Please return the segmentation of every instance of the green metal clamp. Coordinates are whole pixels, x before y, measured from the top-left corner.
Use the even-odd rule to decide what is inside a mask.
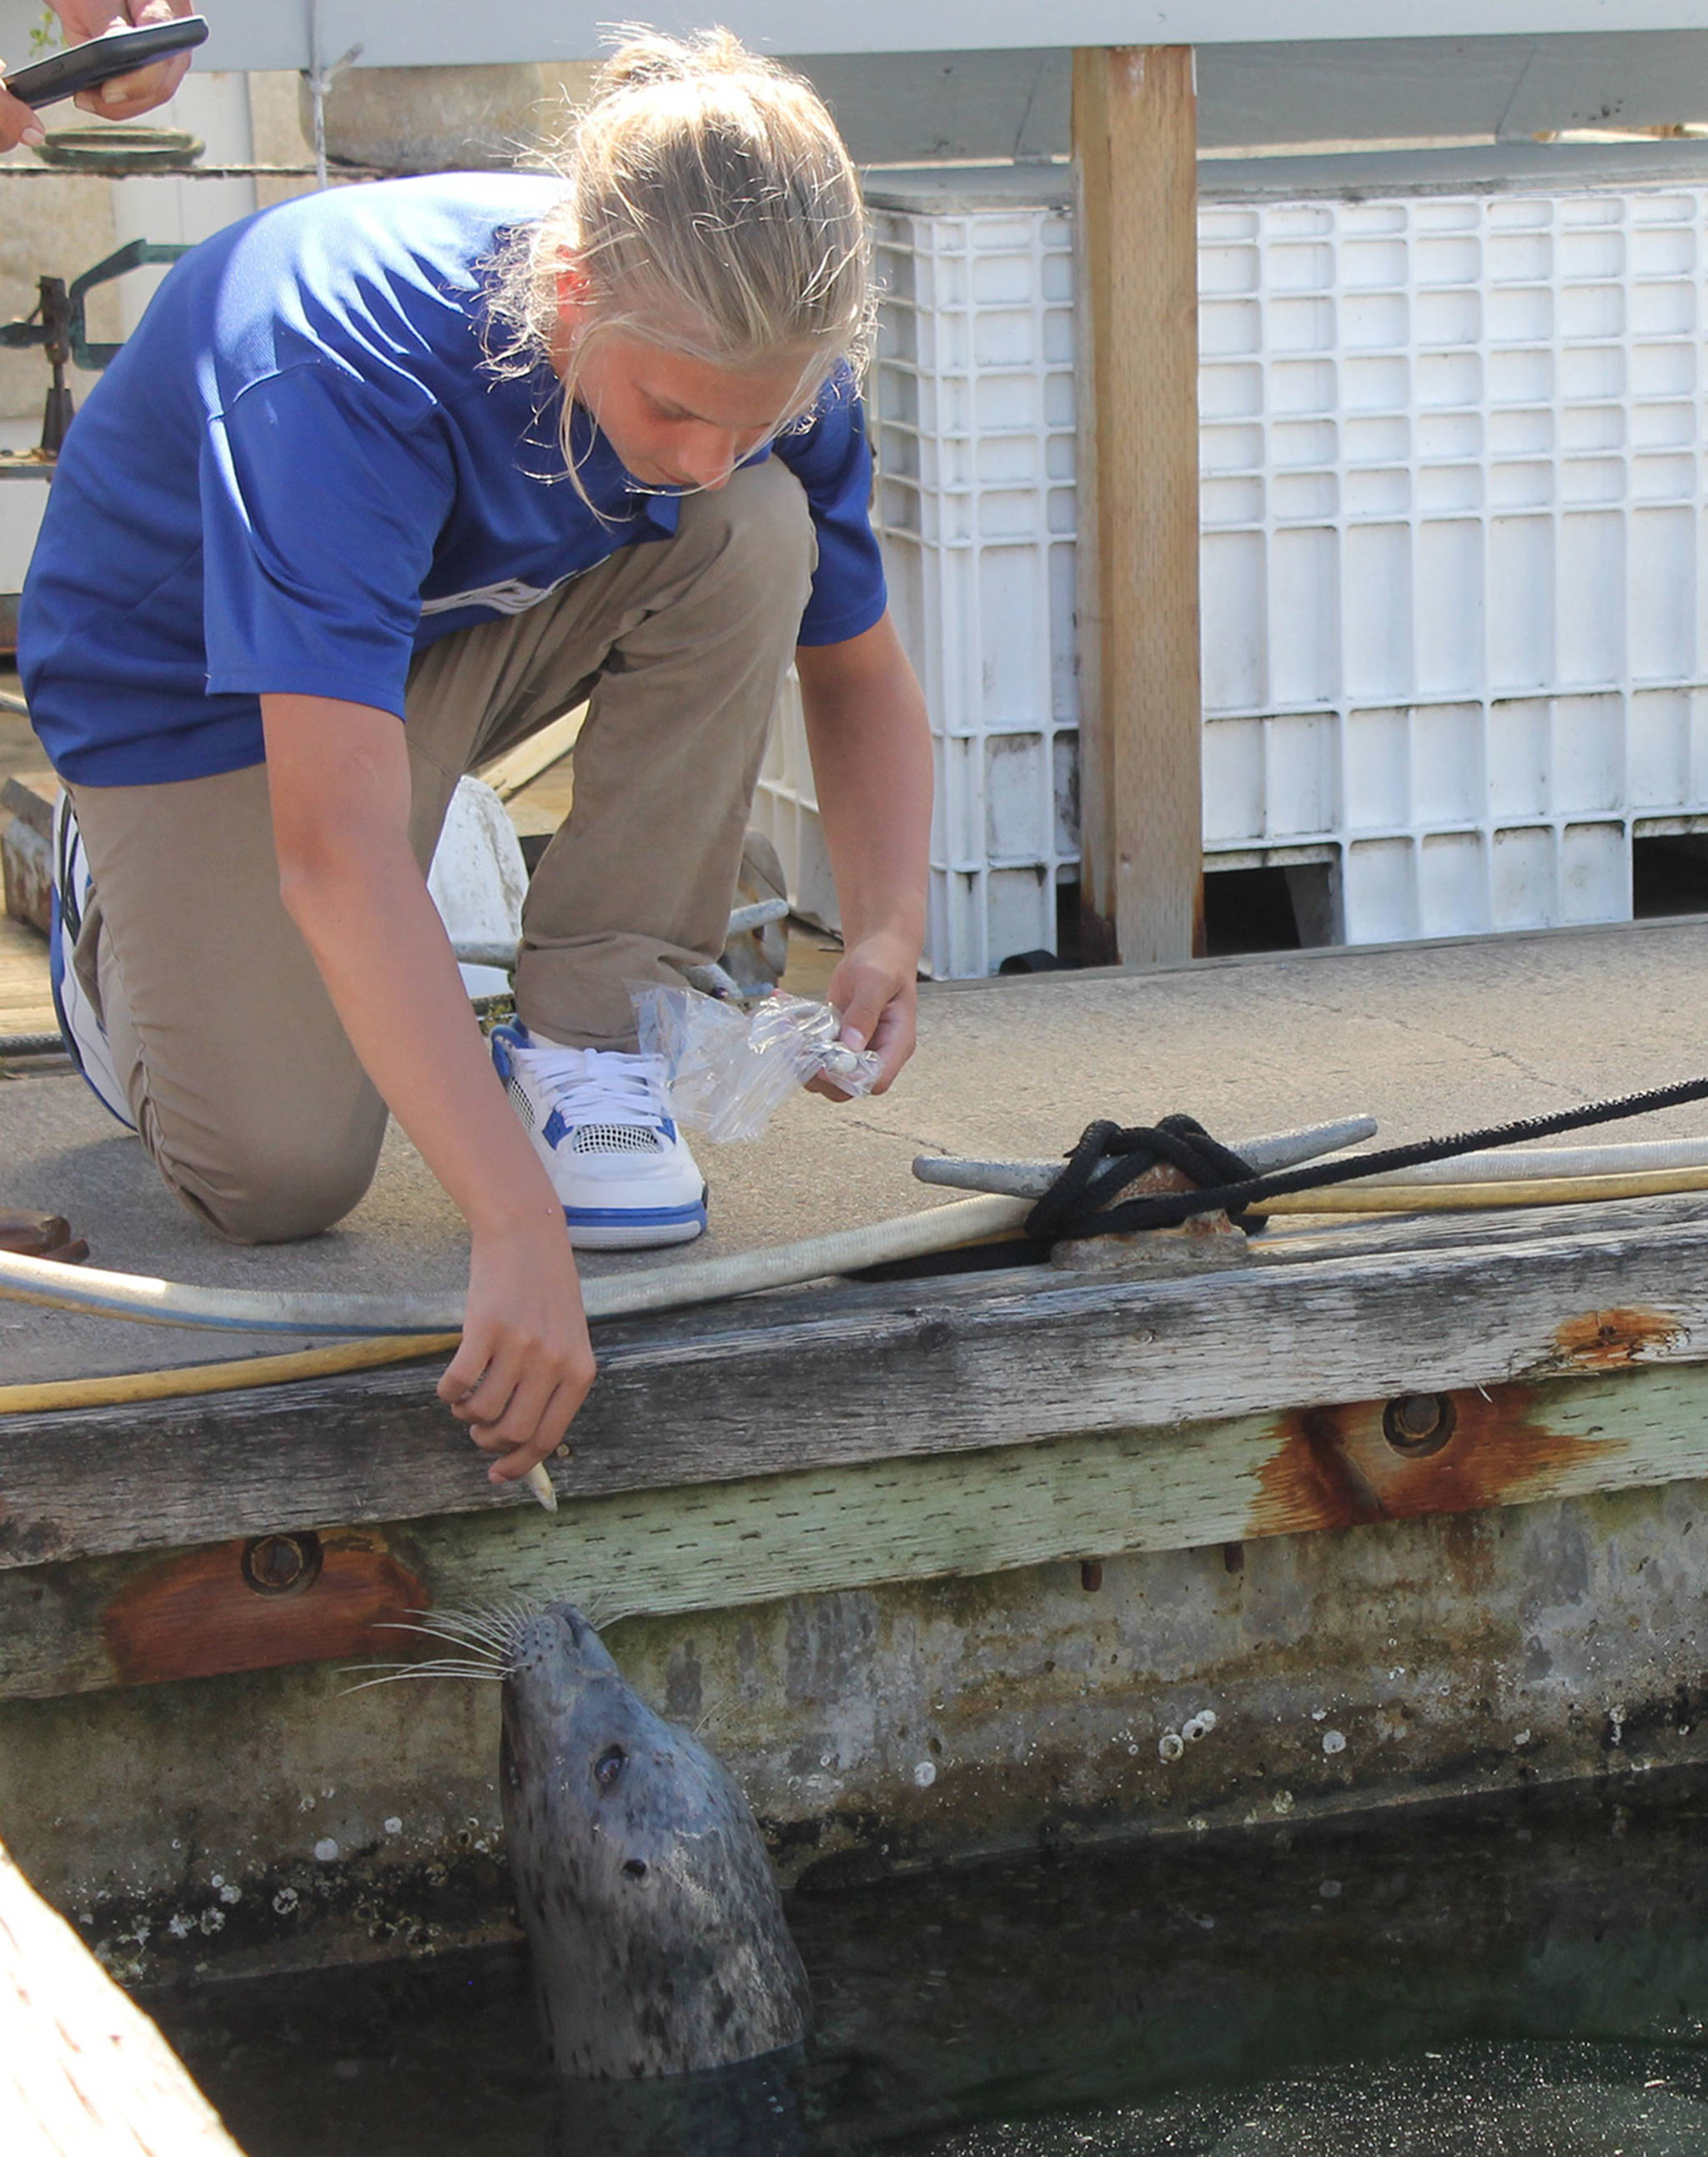
[[[90,372],[104,369],[121,349],[118,342],[90,342],[85,334],[85,299],[90,289],[140,267],[172,263],[188,250],[185,245],[137,239],[126,244],[68,285],[59,277],[40,276],[37,306],[27,319],[0,326],[0,348],[42,347],[53,372],[47,398],[39,450],[48,458],[56,457],[75,411],[75,400],[64,377],[68,363]]]

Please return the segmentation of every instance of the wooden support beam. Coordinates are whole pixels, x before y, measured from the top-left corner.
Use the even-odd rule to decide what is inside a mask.
[[[0,2142],[9,2157],[241,2157],[240,2152],[152,2021],[109,1979],[65,1922],[38,1897],[6,1852],[0,1847]]]
[[[570,1599],[605,1623],[621,1616],[676,1614],[946,1577],[975,1578],[1046,1563],[1196,1547],[1700,1480],[1708,1474],[1708,1367],[1687,1365],[1534,1384],[1519,1383],[1040,1442],[568,1501],[558,1516],[443,1516],[393,1530],[327,1532],[324,1568],[298,1595],[259,1595],[247,1582],[241,1542],[166,1555],[95,1559],[56,1570],[51,1593],[28,1568],[0,1572],[0,1699],[40,1698],[314,1660],[371,1666],[419,1652],[419,1637],[399,1627],[412,1611]]]
[[[1163,1281],[1056,1274],[1046,1269],[956,1282],[852,1285],[599,1327],[599,1379],[551,1472],[562,1501],[1137,1431],[1525,1380],[1594,1377],[1630,1366],[1708,1361],[1708,1226],[1690,1199],[1573,1209],[1569,1236],[1546,1221],[1484,1221],[1445,1229],[1423,1249],[1415,1221],[1357,1238],[1274,1238],[1275,1256],[1246,1268]],[[436,1362],[211,1397],[0,1418],[0,1570],[29,1573],[44,1591],[53,1562],[313,1529],[503,1510],[515,1525],[534,1511],[525,1495],[500,1494],[434,1392]]]
[[[1085,49],[1074,53],[1073,100],[1079,276],[1078,577],[1083,956],[1090,963],[1158,964],[1189,957],[1202,950],[1202,895],[1197,393],[1196,121],[1193,54],[1188,47]]]

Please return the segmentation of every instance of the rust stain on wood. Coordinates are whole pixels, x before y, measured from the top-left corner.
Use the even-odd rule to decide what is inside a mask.
[[[1273,1425],[1275,1446],[1257,1475],[1259,1494],[1251,1510],[1246,1531],[1252,1535],[1289,1533],[1439,1514],[1481,1511],[1542,1495],[1560,1482],[1561,1471],[1587,1458],[1620,1449],[1622,1441],[1587,1439],[1551,1429],[1540,1419],[1535,1388],[1513,1384],[1448,1394],[1453,1418],[1452,1434],[1438,1452],[1410,1456],[1392,1445],[1383,1429],[1384,1401],[1289,1411]]]
[[[1248,1532],[1258,1534],[1290,1532],[1311,1527],[1352,1526],[1386,1517],[1378,1497],[1353,1466],[1343,1439],[1346,1408],[1315,1408],[1289,1413],[1276,1424],[1277,1450],[1266,1463],[1258,1478],[1263,1495],[1249,1518]]]
[[[1564,1321],[1554,1335],[1560,1362],[1575,1370],[1598,1372],[1622,1369],[1642,1361],[1647,1352],[1671,1347],[1687,1330],[1677,1315],[1642,1307],[1613,1307],[1581,1314]]]
[[[118,1682],[136,1684],[232,1674],[303,1662],[354,1657],[404,1660],[418,1652],[414,1634],[386,1629],[427,1607],[430,1599],[421,1582],[388,1547],[383,1535],[364,1531],[322,1532],[319,1575],[299,1593],[259,1593],[243,1575],[244,1539],[167,1558],[131,1579],[108,1604],[101,1617],[105,1645]]]

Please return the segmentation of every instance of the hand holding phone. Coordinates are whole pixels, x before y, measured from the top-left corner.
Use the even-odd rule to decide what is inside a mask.
[[[188,52],[206,40],[208,25],[199,15],[184,15],[95,35],[4,78],[4,96],[32,114],[46,106],[85,95],[116,79],[136,74]],[[8,132],[4,111],[0,110],[0,147],[12,139],[34,144],[44,132],[31,119]],[[152,85],[141,100],[129,106],[129,111],[145,111],[172,94],[182,71],[161,85]],[[119,116],[111,101],[93,107],[108,116]],[[69,28],[75,11],[68,7],[60,11]]]

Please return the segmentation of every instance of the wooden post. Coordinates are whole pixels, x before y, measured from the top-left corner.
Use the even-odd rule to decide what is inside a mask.
[[[35,1895],[4,1850],[0,1847],[0,2144],[10,2157],[211,2157],[242,2156],[156,2027],[105,1974],[68,1925]]]
[[[1083,955],[1087,963],[1157,964],[1186,958],[1202,950],[1202,892],[1196,314],[1196,107],[1191,48],[1136,47],[1076,50],[1073,92],[1079,279],[1078,576]]]

